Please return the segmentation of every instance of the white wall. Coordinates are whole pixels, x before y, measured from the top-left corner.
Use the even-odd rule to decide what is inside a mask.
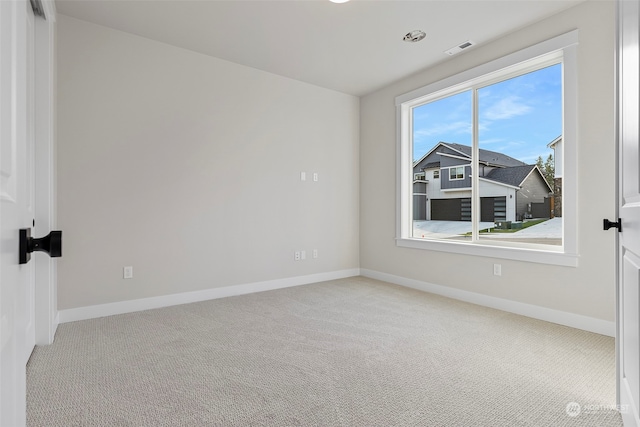
[[[615,317],[615,249],[614,232],[602,232],[602,218],[614,216],[615,206],[614,74],[615,2],[589,1],[550,18],[469,51],[361,99],[361,132],[360,151],[361,177],[360,206],[360,258],[361,268],[396,276],[576,314],[612,322]],[[396,207],[396,130],[395,97],[447,77],[577,28],[579,32],[578,65],[579,114],[578,169],[578,247],[580,256],[578,268],[564,267],[395,247]],[[493,276],[493,265],[496,261],[502,264],[502,277]],[[600,171],[612,171],[603,175]]]
[[[64,231],[63,256],[59,261],[59,309],[64,309],[358,268],[359,99],[60,15],[58,25],[58,225]],[[293,251],[298,248],[310,253],[316,247],[320,258],[294,262]],[[300,172],[319,173],[319,182],[300,182]],[[122,280],[122,267],[133,265],[134,279]]]

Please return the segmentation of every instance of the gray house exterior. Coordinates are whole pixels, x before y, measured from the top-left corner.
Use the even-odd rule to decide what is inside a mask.
[[[434,220],[471,221],[471,147],[459,144],[440,142],[422,157],[414,163],[413,200],[413,208],[414,220]],[[489,222],[500,221],[516,221],[528,217],[550,217],[549,198],[553,193],[537,166],[527,164],[504,154],[480,148],[479,153],[480,203],[481,207],[480,220]]]

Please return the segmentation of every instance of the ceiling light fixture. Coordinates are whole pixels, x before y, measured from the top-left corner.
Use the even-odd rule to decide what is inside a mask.
[[[414,43],[422,40],[426,37],[426,33],[424,31],[420,30],[415,30],[408,33],[403,37],[403,41],[408,42]]]
[[[331,2],[339,4],[348,2],[350,0],[330,0]]]

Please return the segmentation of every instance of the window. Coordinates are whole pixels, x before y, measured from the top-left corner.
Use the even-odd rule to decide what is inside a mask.
[[[419,172],[421,173],[415,173],[414,176],[414,180],[417,181],[424,181],[425,179],[425,173],[423,172]]]
[[[440,175],[440,171],[439,170],[435,170],[433,173],[433,178],[435,179],[439,179]]]
[[[576,72],[575,49],[578,34],[574,31],[396,98],[400,121],[398,130],[399,158],[397,244],[401,246],[565,265],[577,265],[576,244],[575,150],[576,142]],[[415,170],[448,169],[439,181],[426,183],[418,189],[405,178]]]
[[[450,180],[457,180],[464,179],[464,166],[460,166],[458,167],[451,167],[450,170]]]

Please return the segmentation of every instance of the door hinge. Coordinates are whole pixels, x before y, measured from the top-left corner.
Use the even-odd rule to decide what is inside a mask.
[[[603,228],[604,230],[608,230],[611,228],[617,228],[619,233],[620,232],[622,231],[622,223],[620,218],[619,217],[617,222],[611,222],[610,220],[606,219],[603,220]]]

